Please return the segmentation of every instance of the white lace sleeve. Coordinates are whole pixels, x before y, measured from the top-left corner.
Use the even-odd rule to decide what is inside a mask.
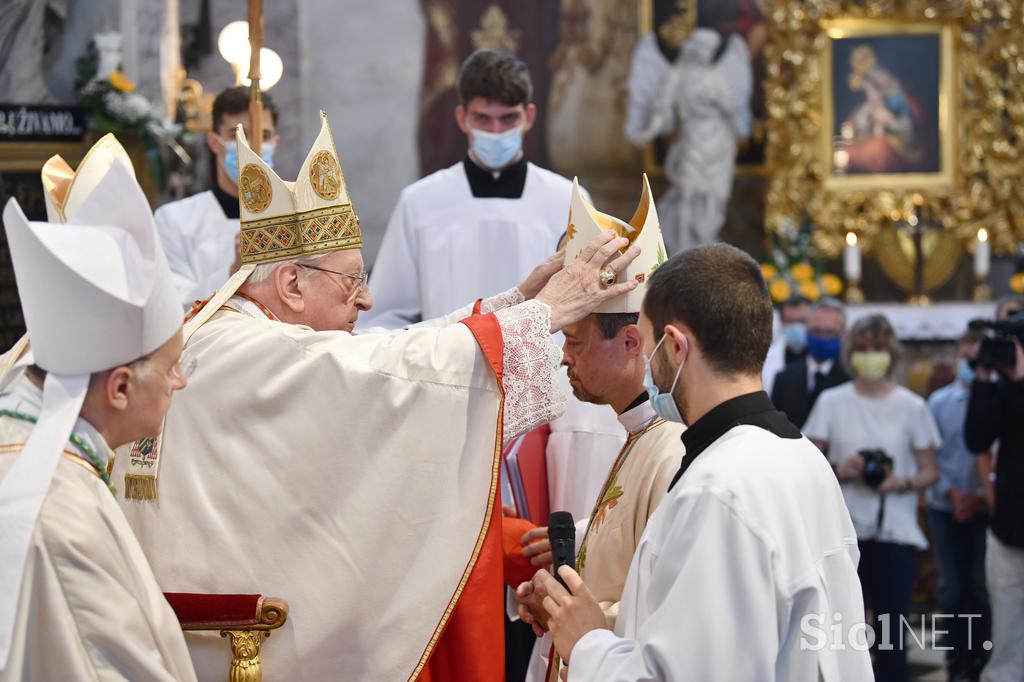
[[[489,314],[524,302],[525,298],[517,286],[507,291],[492,297],[482,300],[480,314]]]
[[[566,409],[567,399],[556,379],[561,359],[561,351],[555,343],[550,332],[550,308],[545,304],[534,300],[499,310],[495,315],[502,331],[503,341],[503,387],[505,395],[504,414],[504,438],[506,443],[518,435],[560,416]]]

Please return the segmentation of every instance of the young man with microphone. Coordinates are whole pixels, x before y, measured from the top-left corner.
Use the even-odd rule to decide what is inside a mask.
[[[547,622],[556,650],[569,664],[568,681],[691,680],[815,680],[853,682],[872,680],[861,590],[857,574],[858,551],[856,535],[835,476],[820,452],[771,403],[759,379],[772,332],[772,305],[757,263],[748,254],[728,245],[716,244],[680,253],[661,266],[650,279],[639,323],[649,364],[651,403],[676,421],[690,424],[681,437],[687,451],[664,499],[652,515],[634,555],[613,629],[589,585],[569,567],[558,569],[569,590],[542,569],[531,583],[549,617]],[[524,583],[519,593],[528,593],[532,586]]]

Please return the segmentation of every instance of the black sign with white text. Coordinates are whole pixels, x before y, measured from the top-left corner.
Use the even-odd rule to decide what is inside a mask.
[[[0,142],[79,142],[84,139],[86,131],[86,112],[83,107],[62,105],[42,105],[0,104]]]

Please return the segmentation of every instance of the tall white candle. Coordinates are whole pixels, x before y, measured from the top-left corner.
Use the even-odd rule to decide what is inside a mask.
[[[974,266],[974,272],[977,279],[985,279],[989,275],[991,259],[991,244],[987,230],[984,228],[978,229],[977,238],[975,243]]]
[[[846,237],[847,245],[844,249],[844,272],[848,281],[853,282],[859,282],[861,277],[861,255],[856,233],[849,232]]]

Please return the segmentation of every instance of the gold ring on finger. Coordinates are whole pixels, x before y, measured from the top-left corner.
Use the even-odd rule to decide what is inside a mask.
[[[615,283],[616,277],[615,272],[610,269],[606,268],[599,273],[600,280],[602,285],[606,287],[610,286]]]

